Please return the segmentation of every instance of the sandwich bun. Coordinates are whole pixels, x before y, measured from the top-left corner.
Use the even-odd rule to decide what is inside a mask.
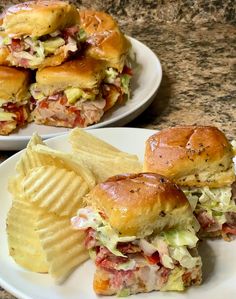
[[[4,66],[0,66],[0,99],[5,101],[8,102],[12,100],[20,102],[21,101],[23,101],[30,96],[28,96],[28,91],[30,80],[30,72],[26,70],[18,69],[12,67]]]
[[[41,1],[31,1],[17,4],[8,8],[3,14],[3,23],[2,25],[6,33],[12,36],[17,37],[24,35],[27,35],[33,37],[38,37],[55,32],[57,30],[61,30],[79,23],[79,14],[75,6],[70,4],[66,1],[56,1],[43,0]]]
[[[104,77],[105,73],[105,67],[104,62],[99,61],[90,57],[79,57],[78,59],[66,62],[58,66],[52,67],[48,67],[37,71],[36,76],[36,81],[39,87],[44,93],[48,95],[65,89],[69,87],[77,87],[83,89],[91,89],[96,88],[101,81]]]
[[[104,33],[98,34],[91,37],[90,41],[91,43],[86,50],[86,54],[94,58],[104,60],[107,62],[107,67],[112,67],[116,69],[121,72],[123,69],[127,55],[131,46],[130,42],[128,40],[121,32],[117,31],[105,31]]]
[[[96,59],[106,60],[107,66],[115,68],[121,71],[123,70],[125,59],[130,49],[131,45],[127,38],[123,34],[120,30],[118,25],[116,21],[109,15],[103,12],[94,11],[88,10],[81,10],[80,12],[81,26],[85,31],[88,37],[88,46],[86,50],[86,54]]]
[[[10,65],[10,63],[7,59],[10,53],[9,49],[5,46],[1,47],[0,48],[0,65],[6,66]]]
[[[102,33],[105,31],[112,31],[110,30],[120,31],[117,23],[114,19],[113,17],[106,13],[101,11],[89,10],[79,10],[79,11],[81,26],[86,32],[89,36],[90,35]]]
[[[152,173],[141,173],[137,174],[130,174],[118,175],[110,178],[106,181],[97,185],[85,198],[88,205],[105,213],[107,220],[113,228],[118,231],[120,235],[127,236],[146,237],[154,232],[159,233],[164,229],[168,229],[174,227],[185,227],[190,225],[193,220],[192,212],[188,201],[183,192],[174,184],[166,178],[160,175]]]
[[[171,179],[177,184],[181,186],[198,187],[206,186],[216,188],[231,185],[235,180],[232,157],[234,156],[232,147],[223,132],[215,127],[209,126],[181,126],[161,130],[147,139],[144,160],[144,171],[156,172],[166,176]]]

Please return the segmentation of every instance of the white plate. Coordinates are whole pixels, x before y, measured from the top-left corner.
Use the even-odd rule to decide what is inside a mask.
[[[162,70],[160,62],[156,55],[144,44],[133,38],[129,37],[133,48],[136,54],[137,62],[139,66],[132,79],[131,87],[132,91],[131,99],[121,106],[116,106],[105,114],[99,123],[91,126],[88,129],[110,126],[122,126],[131,121],[143,112],[152,102],[160,84],[162,77]],[[38,125],[34,123],[30,123],[26,127],[19,130],[19,131],[8,136],[0,136],[0,150],[16,150],[24,148],[34,132],[37,132],[45,139],[60,135],[70,130],[71,129]]]
[[[92,283],[94,268],[93,264],[89,261],[85,263],[76,270],[65,283],[60,286],[55,285],[52,279],[46,274],[36,274],[25,270],[17,265],[8,254],[7,241],[5,226],[7,212],[11,204],[11,199],[7,189],[7,178],[15,173],[14,167],[21,153],[18,153],[0,165],[0,188],[1,192],[0,219],[0,285],[19,298],[30,299],[89,299],[102,298],[107,299],[116,297],[105,297],[101,296],[97,297],[92,290]],[[172,299],[210,299],[235,298],[236,292],[236,240],[230,243],[220,240],[215,240],[202,243],[200,247],[200,252],[203,259],[203,264],[204,280],[202,285],[198,287],[190,287],[186,292],[182,293],[169,292],[169,293],[154,292],[147,294],[132,295],[131,299],[161,299],[165,298]],[[144,150],[144,141],[155,131],[142,129],[122,128],[104,128],[90,131],[93,134],[107,141],[113,145],[121,149],[131,153],[136,153],[142,161]],[[68,151],[70,150],[66,135],[47,140],[47,144],[56,149]]]

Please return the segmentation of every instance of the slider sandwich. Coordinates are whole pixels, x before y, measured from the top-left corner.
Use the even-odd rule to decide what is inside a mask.
[[[117,102],[121,103],[130,98],[130,81],[132,76],[131,53],[131,44],[121,31],[115,20],[109,15],[103,12],[88,10],[80,10],[80,14],[81,26],[86,34],[85,52],[87,56],[93,57],[93,58],[105,61],[107,66],[106,71],[106,75],[104,89],[104,94],[106,95],[107,105],[105,109],[106,111]]]
[[[26,123],[29,117],[29,108],[28,103],[30,96],[28,90],[30,82],[30,75],[28,71],[9,67],[5,66],[0,66],[0,135],[7,135],[13,131],[14,129],[23,125]]]
[[[98,122],[104,114],[104,109],[106,105],[105,99],[103,98],[101,84],[105,76],[105,63],[89,57],[81,57],[75,60],[67,62],[59,66],[45,68],[36,72],[36,83],[32,84],[30,88],[30,91],[35,101],[35,108],[32,114],[35,122],[39,124],[68,127],[84,127]]]
[[[96,294],[126,296],[141,292],[149,292],[154,290],[169,291],[183,291],[187,286],[201,284],[201,259],[197,252],[196,245],[198,240],[195,234],[195,220],[188,201],[183,192],[166,178],[157,174],[149,173],[118,175],[110,178],[106,181],[97,185],[85,198],[87,207],[78,210],[77,216],[72,218],[72,224],[75,229],[82,230],[86,232],[85,244],[96,266],[93,285]]]
[[[236,197],[234,185],[235,179],[235,173],[233,161],[234,153],[231,145],[224,134],[215,127],[205,126],[181,126],[163,130],[150,137],[146,142],[146,147],[144,163],[144,171],[149,171],[159,173],[171,179],[182,188],[189,200],[195,215],[201,226],[200,235],[209,237],[222,236],[227,240],[230,235],[236,235]]]
[[[79,14],[75,6],[63,1],[51,1],[43,0],[41,1],[31,1],[15,5],[9,8],[3,13],[2,18],[1,30],[2,40],[0,46],[0,59],[5,58],[4,64],[8,64],[14,66],[19,66],[32,69],[45,67],[59,65],[68,58],[72,54],[77,52],[80,48],[81,41],[84,41],[84,32],[80,30],[79,19]]]

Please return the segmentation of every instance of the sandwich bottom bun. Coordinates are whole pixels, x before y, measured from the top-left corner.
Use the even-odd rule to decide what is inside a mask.
[[[161,268],[151,274],[151,269],[149,270],[147,265],[145,265],[134,272],[130,271],[110,271],[103,268],[97,268],[95,273],[93,282],[93,286],[95,293],[101,295],[117,295],[121,297],[125,297],[129,295],[140,293],[144,293],[152,291],[183,291],[187,287],[194,285],[200,285],[202,281],[202,273],[201,266],[197,266],[190,270],[181,267],[177,267],[170,270],[167,274],[166,268]],[[183,283],[182,287],[178,289],[177,284],[173,281],[172,281],[171,277],[178,277],[179,272],[182,276]],[[127,293],[122,294],[117,286],[119,283],[128,287],[124,288]],[[146,281],[144,277],[148,278],[150,274],[150,280]],[[150,282],[153,278],[154,282]]]

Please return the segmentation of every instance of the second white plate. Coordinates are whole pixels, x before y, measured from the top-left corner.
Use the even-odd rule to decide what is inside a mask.
[[[131,99],[121,106],[116,106],[105,114],[100,122],[87,128],[88,129],[110,126],[121,126],[126,124],[131,121],[143,112],[150,104],[154,98],[162,79],[162,68],[159,60],[152,50],[142,43],[133,38],[129,37],[133,49],[136,54],[136,58],[138,66],[137,70],[134,74],[131,85],[132,91]],[[30,123],[26,127],[19,130],[19,131],[8,136],[0,136],[0,150],[17,150],[25,147],[33,133],[36,132],[41,135],[43,139],[51,138],[69,131],[71,129],[55,127],[38,125],[34,123]]]

